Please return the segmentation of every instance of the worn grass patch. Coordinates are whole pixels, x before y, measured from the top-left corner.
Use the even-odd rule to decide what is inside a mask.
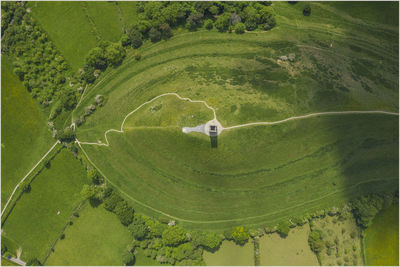
[[[87,180],[86,175],[86,171],[79,161],[74,158],[71,152],[64,149],[51,161],[51,167],[42,171],[31,184],[31,191],[28,193],[24,193],[9,216],[2,229],[4,234],[11,239],[15,241],[23,250],[21,258],[26,261],[35,256],[42,262],[52,244],[59,236],[60,231],[68,221],[74,209],[80,201],[80,191],[83,185]],[[60,211],[59,215],[56,214]]]
[[[69,226],[65,232],[65,239],[59,240],[55,248],[55,252],[52,253],[45,264],[51,266],[76,265],[99,266],[116,265],[124,265],[122,258],[122,254],[130,242],[133,238],[127,227],[123,226],[115,215],[107,211],[101,206],[94,208],[87,204],[81,212],[79,218],[74,218],[73,225]]]
[[[1,130],[2,132],[1,149],[3,157],[1,157],[1,203],[3,208],[16,185],[28,172],[47,151],[55,141],[52,138],[46,124],[46,116],[34,99],[33,100],[16,75],[12,72],[13,68],[8,58],[3,55],[1,73],[2,77],[1,84],[2,88],[1,95]]]
[[[366,265],[371,266],[399,266],[399,206],[396,204],[378,214],[371,225],[365,230],[364,244],[364,248],[366,260]]]
[[[203,256],[205,262],[207,266],[250,266],[254,265],[254,250],[252,242],[247,242],[244,246],[240,246],[236,244],[232,241],[224,241],[216,252],[210,253],[212,252],[204,251]]]
[[[308,236],[310,231],[308,223],[306,225],[299,227],[290,230],[289,235],[285,238],[280,237],[280,235],[276,233],[265,235],[259,239],[260,247],[260,265],[277,266],[281,265],[286,266],[297,265],[308,266],[312,265],[313,266],[319,265],[316,255],[311,250],[308,244]]]

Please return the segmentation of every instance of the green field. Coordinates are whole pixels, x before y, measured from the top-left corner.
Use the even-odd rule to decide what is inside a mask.
[[[80,191],[83,185],[86,181],[86,171],[79,161],[74,158],[71,152],[64,149],[51,161],[51,167],[42,171],[31,184],[31,192],[23,194],[3,226],[3,234],[17,243],[22,249],[22,260],[28,260],[32,257],[36,257],[42,262],[52,244],[59,236],[60,231],[67,222],[80,201]],[[56,214],[60,211],[59,215]]]
[[[126,227],[123,226],[115,215],[107,211],[101,206],[94,208],[87,204],[81,212],[79,218],[75,218],[72,226],[69,226],[65,232],[65,239],[58,241],[54,253],[52,253],[46,262],[46,265],[54,266],[73,265],[85,265],[89,266],[106,265],[123,265],[122,258],[122,253],[126,248],[132,239],[131,234]]]
[[[54,141],[51,137],[50,131],[46,128],[46,118],[39,105],[30,95],[22,84],[12,71],[13,68],[9,59],[3,55],[1,73],[2,77],[1,84],[2,88],[1,95],[1,107],[2,133],[1,148],[3,155],[8,155],[1,158],[1,174],[2,178],[1,189],[1,203],[3,208],[16,185],[48,150],[53,145]]]
[[[399,266],[399,206],[396,204],[380,212],[375,218],[372,224],[365,230],[364,245],[364,250],[366,261],[366,265],[371,266]]]
[[[203,251],[203,257],[205,262],[207,266],[249,266],[254,265],[254,250],[253,245],[250,241],[243,246],[240,246],[231,241],[224,241],[218,251],[212,253],[207,251]]]
[[[287,122],[273,126],[258,126],[225,131],[219,136],[218,149],[210,149],[209,137],[196,133],[182,134],[182,126],[194,126],[212,119],[212,112],[200,104],[183,102],[169,95],[148,104],[127,119],[124,126],[125,133],[108,133],[109,147],[89,145],[82,145],[89,157],[105,176],[140,211],[157,217],[161,214],[177,219],[189,227],[218,230],[241,224],[249,226],[272,225],[283,219],[339,204],[372,191],[385,191],[398,186],[398,117],[391,115],[336,115]],[[175,92],[184,97],[205,101],[216,110],[217,117],[224,127],[249,122],[278,120],[293,116],[325,111],[380,110],[396,112],[398,108],[398,55],[394,53],[398,45],[398,36],[392,25],[359,25],[323,3],[311,3],[314,16],[304,17],[301,13],[302,2],[296,5],[279,2],[272,4],[278,15],[278,27],[268,32],[254,32],[242,35],[204,31],[181,34],[166,41],[141,47],[142,59],[137,62],[130,54],[120,68],[107,71],[101,79],[87,91],[82,103],[74,113],[75,118],[83,114],[85,108],[93,102],[96,95],[101,94],[107,97],[106,105],[96,110],[76,132],[80,142],[105,142],[104,132],[109,129],[119,129],[126,115],[143,103],[163,93]],[[277,60],[280,56],[295,53],[297,58],[293,63]]]
[[[308,265],[314,266],[319,265],[315,254],[311,250],[308,244],[308,236],[310,231],[308,223],[306,225],[292,229],[287,237],[285,238],[280,237],[278,233],[264,235],[263,237],[259,239],[260,247],[260,265],[265,266],[289,266],[293,265],[310,266]]]

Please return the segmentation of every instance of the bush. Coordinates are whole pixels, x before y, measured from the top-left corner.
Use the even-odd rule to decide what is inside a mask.
[[[150,29],[149,33],[149,37],[152,42],[157,42],[161,40],[161,35],[160,31],[159,31],[155,28],[154,27]]]
[[[310,16],[311,12],[311,7],[308,5],[306,5],[303,10],[303,15],[306,16]]]
[[[213,27],[213,21],[211,19],[207,19],[204,24],[204,25],[207,30],[211,30]]]
[[[87,175],[88,179],[94,183],[95,184],[99,184],[101,180],[100,176],[96,169],[90,169],[87,173]]]
[[[135,257],[134,254],[128,251],[124,251],[122,255],[122,261],[125,265],[126,266],[131,266],[133,265],[135,261]]]
[[[245,31],[245,26],[244,24],[240,22],[241,23],[237,23],[234,27],[235,33],[239,34],[243,34]]]
[[[138,48],[142,45],[143,41],[143,37],[142,34],[137,28],[133,27],[129,29],[127,33],[129,40],[129,41],[134,48]]]
[[[248,232],[244,227],[240,226],[241,227],[237,227],[233,228],[232,233],[232,238],[236,243],[240,245],[244,245],[248,240],[250,236]]]
[[[65,239],[65,234],[61,234],[60,238],[61,240]]]
[[[136,223],[134,222],[128,226],[128,228],[131,232],[133,236],[136,240],[141,240],[145,238],[149,231],[148,227],[145,224],[141,223]]]
[[[134,209],[128,205],[129,204],[125,201],[121,201],[117,203],[115,207],[114,212],[118,217],[123,225],[127,226],[131,223],[132,223],[134,216]]]
[[[283,222],[279,223],[277,227],[277,231],[281,236],[282,237],[286,237],[288,234],[290,230],[289,223],[285,221],[286,222]]]
[[[123,34],[121,37],[120,42],[123,47],[125,47],[129,45],[130,44],[130,40],[127,34]]]
[[[137,50],[134,55],[135,58],[138,62],[141,58],[141,55]]]
[[[186,234],[185,230],[178,226],[171,226],[173,227],[168,227],[162,234],[162,241],[164,245],[171,246],[176,246],[182,243],[186,240]]]
[[[31,190],[31,186],[29,182],[28,181],[24,181],[21,186],[22,191],[26,193],[29,193]]]
[[[312,250],[317,254],[318,254],[322,251],[324,247],[324,243],[322,237],[322,232],[318,230],[314,230],[312,231],[311,231],[308,238],[308,242],[310,246],[311,250]]]
[[[225,13],[221,15],[217,19],[214,24],[218,31],[221,32],[226,32],[228,29],[230,25],[230,15]]]
[[[173,35],[172,30],[169,24],[165,23],[161,24],[159,28],[160,28],[161,36],[164,39],[168,39],[172,37]]]
[[[113,192],[112,191],[111,195],[104,200],[104,208],[109,211],[113,212],[116,206],[119,202],[123,201],[123,200],[117,193]]]
[[[195,231],[191,233],[191,243],[193,243],[197,248],[197,246],[201,246],[212,250],[216,248],[221,244],[222,240],[222,239],[217,233],[205,232]]]

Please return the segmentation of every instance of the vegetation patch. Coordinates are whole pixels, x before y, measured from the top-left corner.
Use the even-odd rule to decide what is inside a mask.
[[[221,247],[216,252],[212,252],[204,251],[203,257],[205,262],[207,266],[249,266],[254,265],[254,254],[253,250],[254,248],[250,241],[243,246],[238,245],[231,241],[223,241]]]

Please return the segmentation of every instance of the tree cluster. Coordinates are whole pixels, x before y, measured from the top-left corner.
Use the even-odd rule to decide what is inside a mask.
[[[351,205],[354,216],[356,220],[357,224],[363,228],[367,228],[371,224],[373,219],[379,211],[383,209],[384,203],[384,196],[377,194],[369,194],[371,195],[364,196],[352,201]]]

